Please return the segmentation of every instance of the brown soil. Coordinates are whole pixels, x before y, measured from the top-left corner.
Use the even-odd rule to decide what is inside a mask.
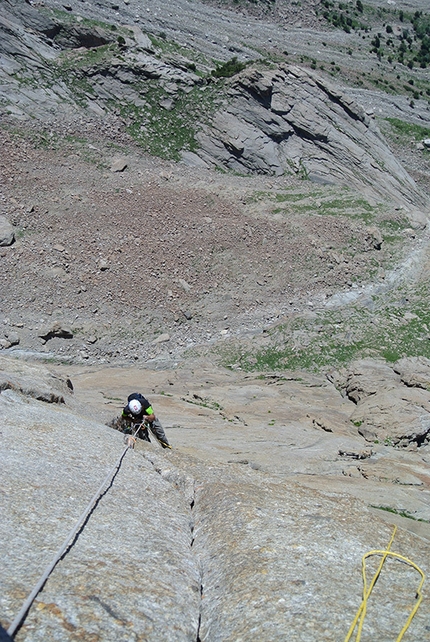
[[[170,352],[218,338],[221,332],[241,334],[257,331],[311,302],[323,301],[330,294],[366,275],[381,253],[368,247],[366,226],[344,216],[319,216],[313,211],[299,215],[291,211],[277,214],[273,199],[265,196],[287,188],[297,188],[303,195],[316,188],[311,183],[284,178],[230,176],[168,163],[148,157],[129,145],[126,171],[114,174],[108,167],[117,153],[105,142],[95,139],[93,145],[78,146],[64,140],[56,141],[56,149],[44,148],[5,130],[1,131],[3,212],[18,230],[18,240],[13,246],[1,249],[3,284],[3,312],[6,324],[20,327],[22,349],[41,348],[38,331],[57,320],[73,326],[79,341],[50,340],[49,348],[75,357],[81,345],[84,357],[91,355],[100,358],[148,358],[156,351],[152,342],[161,333],[170,333]],[[348,259],[341,253],[348,246]]]

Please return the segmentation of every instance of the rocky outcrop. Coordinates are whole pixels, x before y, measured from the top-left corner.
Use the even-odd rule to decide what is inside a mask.
[[[134,451],[129,451],[77,538],[56,566],[17,633],[16,641],[68,641],[74,639],[171,641],[277,639],[343,639],[361,601],[361,555],[368,550],[385,547],[393,531],[364,504],[342,493],[335,495],[301,486],[293,481],[243,466],[201,462],[183,453],[180,445],[168,454],[151,444],[139,442]],[[0,622],[6,629],[45,568],[124,449],[123,435],[71,411],[71,404],[51,406],[9,389],[0,393],[1,438],[2,442],[0,543],[3,553]],[[400,630],[415,599],[415,592],[402,593],[409,570],[403,564],[391,565],[388,583],[378,582],[379,598],[390,602],[389,613],[369,609],[365,629],[373,639],[381,639],[388,627]],[[423,566],[428,558],[426,541],[400,530],[392,548]],[[414,618],[410,631],[412,639],[424,639],[427,620],[424,610]],[[42,368],[34,368],[33,376],[48,377]],[[398,598],[408,608],[391,608]],[[327,618],[327,599],[330,595],[330,619]]]
[[[39,331],[39,337],[45,342],[49,341],[49,340],[54,338],[69,339],[73,339],[73,333],[71,329],[63,326],[60,322],[56,322],[51,326],[43,329]]]
[[[32,398],[49,403],[55,403],[64,404],[66,398],[70,398],[73,389],[73,385],[69,379],[65,380],[39,367],[15,360],[11,360],[4,357],[0,357],[0,393],[10,390],[18,393],[23,396]]]
[[[351,420],[361,435],[368,441],[377,443],[382,442],[403,447],[426,445],[430,442],[430,402],[426,382],[430,381],[430,363],[428,359],[420,358],[403,358],[392,368],[388,364],[371,360],[361,360],[354,363],[345,371],[336,375],[333,379],[343,391],[345,395],[355,403],[356,407],[351,416]]]
[[[427,391],[430,390],[430,360],[424,357],[410,357],[408,358],[399,359],[393,367],[394,372],[398,374],[402,382],[409,387],[413,387],[422,388]]]
[[[247,69],[231,82],[228,100],[223,111],[218,111],[212,122],[204,127],[198,137],[201,147],[199,154],[206,162],[226,166],[236,171],[270,173],[279,175],[293,172],[316,182],[339,184],[365,189],[381,198],[399,198],[404,203],[424,204],[425,200],[414,183],[389,150],[373,120],[348,96],[326,80],[322,80],[317,74],[294,66],[281,65],[275,70]]]
[[[386,200],[409,207],[422,208],[427,205],[427,200],[388,148],[375,123],[346,93],[314,72],[290,65],[280,65],[273,69],[249,67],[228,83],[217,81],[218,95],[210,94],[213,105],[208,111],[208,101],[202,101],[176,108],[175,102],[198,86],[212,91],[210,69],[205,62],[198,71],[195,62],[176,51],[172,53],[155,47],[140,27],[117,22],[111,30],[96,24],[88,25],[81,15],[75,15],[71,4],[68,16],[49,18],[35,8],[11,1],[0,11],[0,52],[4,54],[0,99],[6,111],[20,118],[32,117],[44,122],[50,117],[80,118],[84,109],[94,118],[109,119],[144,133],[148,127],[147,112],[153,110],[153,117],[158,124],[151,135],[158,137],[165,130],[164,113],[172,114],[173,130],[191,126],[187,119],[191,108],[197,146],[178,142],[184,163],[227,168],[241,173],[292,174],[317,182],[353,187],[378,200]],[[104,58],[92,53],[107,43],[113,46]],[[150,93],[160,95],[157,103],[151,102]],[[79,13],[85,13],[86,6],[79,4]]]

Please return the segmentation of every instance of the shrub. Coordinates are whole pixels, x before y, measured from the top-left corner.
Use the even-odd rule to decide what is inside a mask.
[[[233,57],[232,59],[221,65],[217,65],[216,69],[211,72],[214,77],[230,77],[240,72],[246,67],[246,63],[243,63],[237,60],[237,57]]]

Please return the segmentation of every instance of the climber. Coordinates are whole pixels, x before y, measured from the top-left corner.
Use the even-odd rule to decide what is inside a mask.
[[[150,441],[148,430],[149,428],[163,448],[171,449],[163,428],[159,420],[155,415],[150,403],[144,396],[139,393],[133,393],[128,396],[128,402],[122,412],[123,419],[131,420],[134,424],[142,423],[142,427],[137,436],[146,441]]]

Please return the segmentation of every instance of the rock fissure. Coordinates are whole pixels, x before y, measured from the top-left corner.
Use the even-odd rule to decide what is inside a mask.
[[[196,635],[196,642],[201,642],[200,633],[202,622],[202,611],[203,589],[203,567],[199,559],[198,563],[199,567],[200,579],[200,592],[199,611],[197,628]],[[195,507],[195,488],[193,496],[190,502],[190,525],[191,537],[190,548],[193,548],[195,540],[195,525],[193,515],[193,511]]]
[[[0,394],[7,390],[12,390],[20,393],[26,396],[32,397],[39,401],[43,401],[47,403],[58,404],[65,404],[65,400],[63,396],[52,392],[36,390],[20,387],[20,386],[8,381],[0,381]]]
[[[338,106],[347,113],[350,118],[356,121],[362,122],[368,126],[369,124],[369,119],[366,119],[365,113],[359,113],[363,110],[359,107],[356,103],[353,110],[345,101],[345,98],[341,95],[337,94],[330,89],[327,85],[317,79],[315,81],[317,85],[327,96],[332,103]]]
[[[202,614],[204,583],[204,575],[203,566],[199,554],[194,552],[195,537],[195,525],[193,512],[196,508],[196,498],[195,485],[196,481],[193,477],[185,476],[177,467],[164,467],[163,463],[157,462],[156,458],[149,453],[145,452],[143,456],[153,467],[154,471],[167,481],[172,484],[174,488],[183,494],[186,501],[189,506],[190,516],[189,520],[190,536],[190,548],[194,553],[196,564],[199,570],[199,593],[200,597],[198,619],[196,634],[196,642],[201,642],[200,631],[202,624]]]
[[[102,600],[96,595],[88,595],[88,599],[95,602],[100,605],[107,614],[114,619],[124,625],[127,625],[127,620],[123,617],[116,613],[106,602]]]

